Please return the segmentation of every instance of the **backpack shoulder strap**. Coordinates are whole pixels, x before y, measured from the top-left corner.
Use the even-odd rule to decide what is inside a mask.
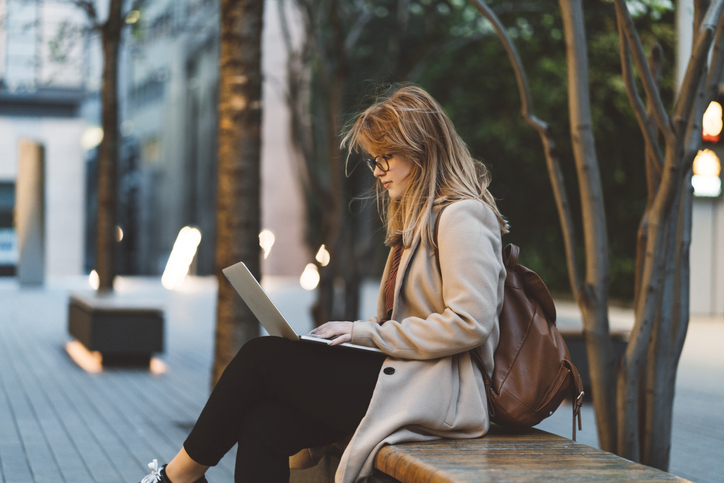
[[[439,225],[442,212],[450,205],[447,205],[440,208],[436,216],[433,233],[434,253],[439,274],[441,272],[440,261],[438,239]]]
[[[514,269],[516,267],[520,251],[519,246],[512,244],[508,244],[503,251],[503,260],[505,268],[508,270]]]

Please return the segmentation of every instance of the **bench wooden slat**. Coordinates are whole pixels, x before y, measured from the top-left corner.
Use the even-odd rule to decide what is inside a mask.
[[[629,461],[612,454],[536,429],[516,430],[492,425],[489,434],[482,438],[469,440],[441,440],[429,442],[385,446],[378,453],[375,460],[375,469],[381,481],[386,481],[382,475],[387,475],[402,483],[514,482],[570,481],[609,482],[628,480],[654,482],[687,481],[668,473]]]

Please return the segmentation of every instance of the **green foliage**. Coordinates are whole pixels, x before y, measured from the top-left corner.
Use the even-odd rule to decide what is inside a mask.
[[[54,36],[48,42],[49,58],[53,62],[62,64],[68,60],[69,53],[75,48],[82,35],[81,29],[76,25],[64,19],[59,25]]]
[[[492,192],[499,200],[499,208],[509,219],[512,229],[504,241],[519,244],[523,250],[522,262],[537,270],[554,292],[569,292],[569,286],[561,232],[540,141],[536,133],[523,123],[519,113],[520,103],[513,71],[497,38],[487,38],[435,61],[419,80],[445,107],[474,154],[488,164],[493,174]],[[611,296],[630,301],[633,292],[636,234],[646,201],[643,139],[627,99],[621,74],[618,37],[613,6],[609,1],[599,0],[585,3],[592,113],[598,158],[604,190],[610,248]],[[552,0],[529,4],[530,11],[518,10],[498,14],[505,25],[523,32],[515,40],[528,75],[536,115],[550,124],[556,142],[574,215],[577,239],[582,250],[582,235],[576,176],[569,134],[565,48],[558,4]],[[647,51],[656,40],[664,49],[664,79],[661,84],[665,99],[672,100],[675,34],[671,9],[662,1],[638,1],[641,11],[637,17],[637,26]]]

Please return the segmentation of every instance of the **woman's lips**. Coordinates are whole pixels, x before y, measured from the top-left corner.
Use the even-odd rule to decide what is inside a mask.
[[[385,188],[386,188],[392,183],[391,181],[387,181],[382,183]]]

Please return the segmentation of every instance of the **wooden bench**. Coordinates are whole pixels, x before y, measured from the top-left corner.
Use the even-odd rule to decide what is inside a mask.
[[[668,473],[624,459],[620,457],[550,433],[535,429],[516,430],[492,425],[489,433],[482,438],[467,440],[442,440],[420,443],[412,443],[384,446],[378,453],[375,460],[375,472],[369,483],[461,483],[498,482],[617,482],[631,480],[654,482],[688,481]],[[338,455],[326,455],[317,467],[306,470],[293,470],[292,483],[321,482],[333,481],[334,469],[339,460]]]

